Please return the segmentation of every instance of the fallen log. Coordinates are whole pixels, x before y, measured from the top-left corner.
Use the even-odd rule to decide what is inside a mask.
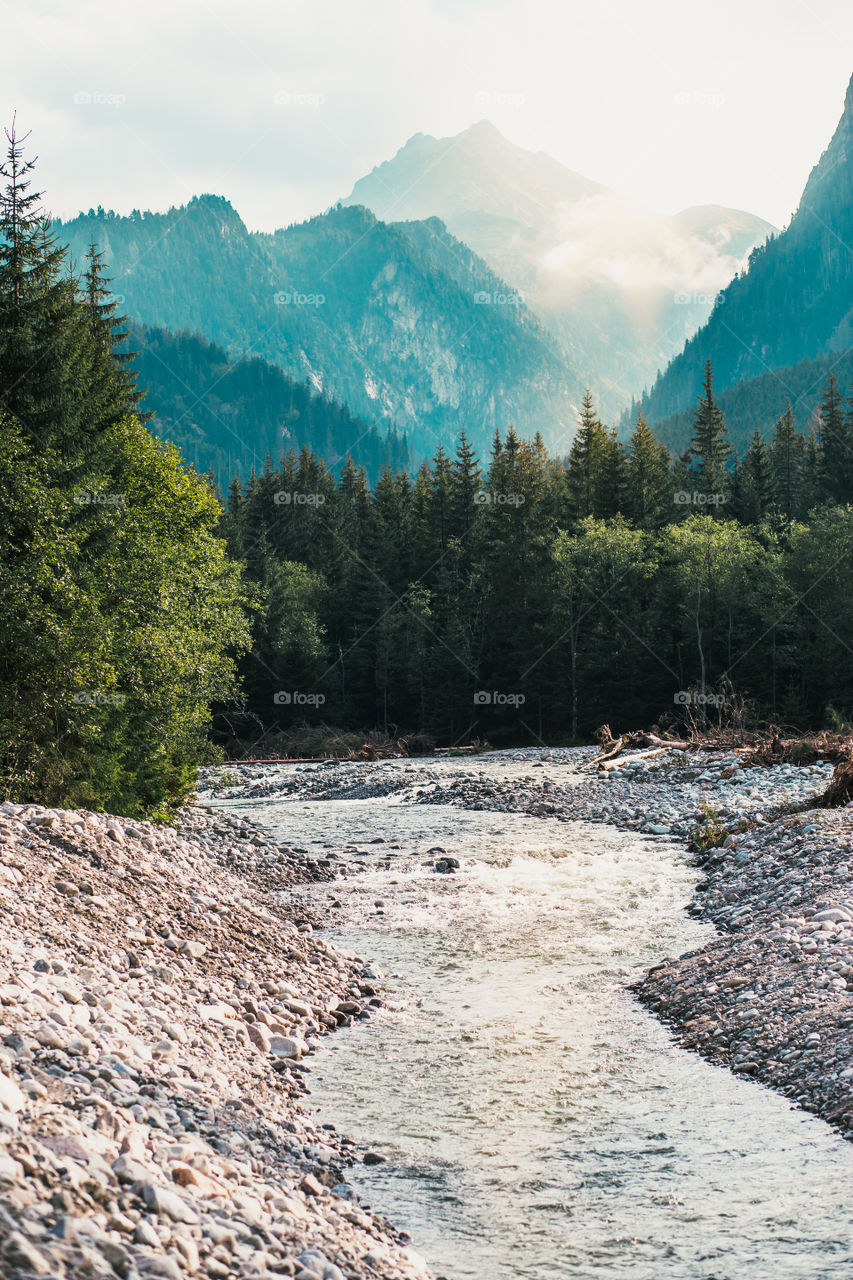
[[[604,749],[602,754],[589,763],[589,768],[596,767],[601,771],[611,767],[606,763],[627,749],[636,750],[646,748],[656,749],[656,753],[671,749],[686,750],[696,745],[684,740],[668,740],[651,733],[636,731],[622,735],[618,738],[601,741],[604,734],[609,732],[609,727],[605,725],[598,735]]]
[[[665,747],[661,747],[641,753],[608,760],[604,759],[598,764],[598,772],[606,772],[623,767],[624,765],[639,761],[644,761],[664,753],[669,748]]]

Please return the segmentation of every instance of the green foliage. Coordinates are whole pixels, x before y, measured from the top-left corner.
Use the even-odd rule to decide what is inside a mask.
[[[266,592],[280,565],[291,575],[301,563],[309,574],[288,606],[300,637],[279,666],[269,646],[269,610],[255,621],[255,653],[244,664],[249,709],[264,733],[286,729],[297,714],[338,723],[377,724],[390,736],[418,728],[450,744],[473,737],[580,740],[604,720],[631,725],[675,718],[688,697],[693,724],[714,723],[722,684],[743,713],[806,724],[822,722],[826,702],[853,707],[853,692],[840,637],[853,630],[853,555],[847,551],[853,515],[842,507],[815,507],[808,525],[792,517],[808,500],[810,475],[820,495],[820,445],[811,463],[788,419],[780,421],[772,447],[756,439],[726,482],[731,500],[707,514],[673,500],[675,488],[697,485],[697,459],[672,462],[641,419],[627,450],[602,428],[589,394],[582,409],[579,442],[565,464],[549,457],[540,438],[526,443],[512,429],[495,435],[486,474],[464,438],[452,463],[441,449],[413,478],[385,471],[372,492],[361,469],[347,462],[338,482],[311,456],[289,457],[232,491],[225,525],[234,554],[246,557],[251,575]],[[712,429],[704,443],[715,467],[727,450],[708,375],[699,414]],[[286,672],[299,673],[300,687],[319,698],[312,707],[270,706]],[[299,507],[276,505],[278,491],[311,483],[319,500]],[[590,504],[602,514],[577,514]]]
[[[190,793],[197,764],[211,753],[207,736],[211,702],[234,695],[235,657],[248,644],[247,595],[238,565],[228,557],[219,530],[221,507],[206,482],[184,468],[175,447],[154,440],[135,412],[140,398],[121,348],[120,322],[93,247],[83,288],[79,288],[54,242],[37,197],[26,190],[28,167],[13,129],[4,173],[8,184],[0,206],[0,399],[7,409],[0,411],[0,585],[5,606],[0,617],[0,792],[14,799],[161,816]]]
[[[729,828],[723,825],[716,810],[709,805],[707,800],[703,798],[702,805],[702,815],[698,824],[691,833],[690,841],[694,849],[701,854],[705,854],[714,848],[721,847],[731,833]]]

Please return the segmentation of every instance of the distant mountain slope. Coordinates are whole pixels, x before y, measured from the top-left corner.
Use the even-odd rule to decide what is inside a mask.
[[[606,413],[615,413],[643,390],[709,314],[716,295],[741,266],[750,250],[773,230],[770,224],[751,214],[716,206],[693,208],[671,217],[638,207],[611,190],[572,171],[545,154],[530,152],[509,142],[485,120],[450,139],[416,134],[389,160],[358,181],[344,203],[365,205],[384,219],[422,219],[436,215],[505,279],[522,291],[530,305],[565,346],[576,369],[595,392]]]
[[[574,411],[582,390],[559,345],[497,275],[435,219],[425,223],[386,225],[364,208],[341,208],[272,234],[249,233],[227,200],[203,195],[180,209],[122,217],[98,210],[58,227],[78,260],[93,237],[102,248],[125,310],[135,321],[176,330],[190,329],[223,346],[231,354],[257,354],[277,364],[294,379],[305,379],[383,431],[390,426],[408,434],[415,449],[426,453],[455,441],[463,427],[481,448],[496,430],[514,423],[524,435],[539,429],[552,446],[566,448],[574,428]]]
[[[700,387],[705,360],[712,359],[718,389],[853,346],[853,83],[851,79],[840,123],[829,145],[810,176],[797,211],[788,228],[750,255],[749,269],[727,287],[709,319],[674,360],[641,403],[652,424],[667,419],[692,403]]]
[[[853,386],[853,348],[842,353],[830,352],[812,359],[803,360],[795,365],[764,373],[756,378],[738,382],[720,392],[717,398],[724,413],[732,443],[742,453],[757,429],[766,438],[771,437],[775,424],[784,412],[787,402],[791,401],[796,427],[805,433],[815,423],[829,373],[834,372],[844,393]],[[692,405],[679,413],[654,422],[655,435],[677,453],[683,452],[692,437],[696,394]],[[631,423],[631,415],[627,414],[623,434],[627,433]]]
[[[406,440],[392,431],[383,435],[338,403],[287,376],[279,367],[256,356],[231,360],[222,348],[195,334],[131,325],[126,349],[136,352],[134,363],[140,387],[148,389],[143,408],[155,415],[149,425],[159,435],[177,444],[185,458],[202,474],[212,470],[224,490],[235,473],[245,479],[255,466],[259,471],[268,453],[276,464],[283,453],[306,445],[336,471],[349,452],[375,481],[385,462],[394,469],[411,467],[412,459]]]

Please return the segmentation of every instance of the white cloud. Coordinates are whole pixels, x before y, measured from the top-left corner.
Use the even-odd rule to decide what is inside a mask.
[[[229,196],[250,226],[272,228],[321,210],[416,131],[452,135],[486,114],[516,143],[549,152],[572,168],[659,209],[714,202],[749,209],[778,223],[786,220],[837,119],[851,69],[853,10],[846,0],[815,0],[808,9],[795,0],[719,0],[713,10],[687,0],[609,0],[595,6],[558,0],[290,0],[280,7],[265,0],[150,1],[130,9],[111,0],[39,1],[6,12],[0,62],[0,113],[7,121],[15,107],[40,156],[40,176],[52,208],[66,216],[97,203],[123,210],[180,203],[196,192],[211,191]]]

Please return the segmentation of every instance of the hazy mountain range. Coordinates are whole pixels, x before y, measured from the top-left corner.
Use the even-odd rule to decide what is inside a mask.
[[[614,414],[651,382],[709,315],[718,292],[730,281],[753,247],[765,240],[774,227],[754,214],[718,206],[690,208],[671,217],[645,208],[569,169],[542,152],[534,153],[511,143],[487,120],[455,136],[441,139],[417,133],[390,159],[357,182],[344,203],[366,205],[382,220],[420,219],[435,215],[522,294],[530,307],[562,342],[574,373],[593,389],[604,412]]]
[[[422,455],[455,441],[463,427],[480,447],[514,421],[525,432],[540,428],[551,446],[568,449],[581,387],[556,339],[480,258],[448,232],[439,219],[386,225],[365,208],[339,208],[272,234],[250,233],[232,206],[221,197],[203,196],[165,213],[134,213],[124,218],[98,209],[58,227],[78,261],[93,238],[103,250],[123,307],[134,321],[171,330],[189,329],[222,346],[231,356],[258,355],[339,402],[381,431],[391,427],[408,434],[413,448]]]
[[[525,437],[539,430],[552,450],[567,452],[583,387],[589,385],[607,417],[629,406],[621,423],[626,430],[639,402],[666,444],[684,449],[705,360],[711,357],[737,444],[757,427],[768,433],[790,397],[801,428],[811,419],[830,368],[845,376],[853,365],[853,81],[838,129],[807,183],[797,214],[781,234],[752,214],[710,205],[669,216],[645,210],[543,155],[513,145],[486,121],[446,140],[420,134],[357,183],[348,198],[317,217],[271,234],[250,233],[227,200],[207,194],[162,214],[91,211],[59,227],[78,261],[93,237],[103,249],[125,310],[141,326],[142,367],[156,397],[159,429],[178,437],[200,466],[209,457],[220,471],[291,443],[310,445],[336,462],[350,449],[372,469],[452,446],[463,427],[480,450],[512,422]],[[659,366],[667,366],[645,395],[641,394]],[[241,361],[238,376],[227,376],[233,360]],[[194,347],[178,330],[201,336]]]

